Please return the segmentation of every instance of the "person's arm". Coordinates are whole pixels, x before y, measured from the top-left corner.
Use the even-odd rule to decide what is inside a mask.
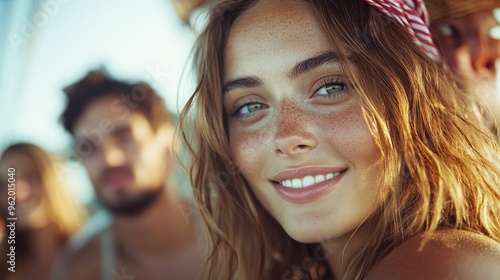
[[[497,280],[500,276],[500,243],[481,235],[464,231],[452,230],[435,232],[424,245],[422,237],[416,237],[404,243],[395,249],[378,263],[371,270],[365,278],[367,280],[377,280],[406,279],[425,280],[442,279],[455,280],[468,279]]]

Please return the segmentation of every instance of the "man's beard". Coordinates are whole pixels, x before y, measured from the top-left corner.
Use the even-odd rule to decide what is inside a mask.
[[[164,190],[163,186],[154,190],[148,191],[142,194],[138,197],[132,199],[128,199],[123,201],[118,204],[112,204],[107,202],[103,200],[100,200],[102,205],[111,212],[116,215],[121,216],[133,216],[137,215],[141,213],[154,203],[160,197]]]

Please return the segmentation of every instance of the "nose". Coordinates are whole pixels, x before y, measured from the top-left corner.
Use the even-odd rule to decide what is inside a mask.
[[[17,183],[16,190],[17,188],[16,199],[18,203],[22,203],[25,201],[30,197],[32,189],[28,181],[24,178],[18,178]]]
[[[498,39],[492,38],[487,34],[480,34],[473,39],[469,41],[469,47],[471,51],[472,57],[471,55],[473,69],[477,73],[486,71],[493,74],[496,74],[496,62],[500,57],[500,42]]]
[[[305,112],[301,112],[299,108],[291,101],[285,101],[281,104],[276,123],[277,121],[277,128],[274,141],[276,153],[281,156],[295,156],[316,148],[317,141],[314,135],[307,130],[308,121]]]
[[[106,167],[113,167],[122,166],[125,162],[125,155],[121,148],[116,145],[116,144],[104,141],[101,148],[102,154],[102,158]]]

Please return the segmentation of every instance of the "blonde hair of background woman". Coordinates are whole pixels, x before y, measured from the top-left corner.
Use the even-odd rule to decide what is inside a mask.
[[[66,188],[63,184],[61,176],[56,165],[57,161],[46,152],[37,146],[29,143],[18,143],[8,147],[2,155],[5,156],[12,153],[24,155],[32,160],[39,174],[41,183],[43,187],[42,203],[50,222],[54,224],[63,238],[67,239],[82,225],[84,214],[83,208],[74,200],[69,198],[69,194]]]
[[[61,175],[56,166],[57,160],[51,157],[46,151],[35,145],[28,143],[16,143],[5,149],[0,159],[2,160],[9,155],[22,155],[28,157],[32,162],[39,176],[41,187],[42,185],[41,206],[48,217],[48,224],[55,226],[60,242],[61,248],[80,227],[83,223],[86,216],[86,213],[83,208],[78,202],[71,198],[62,181]],[[22,263],[26,253],[29,253],[30,248],[28,247],[26,252],[17,251],[16,257],[17,269],[22,269]],[[1,245],[2,252],[6,252],[10,245],[4,240]],[[7,273],[7,263],[1,258],[3,262],[1,266],[2,270],[0,274]],[[17,240],[16,248],[30,245],[26,244],[19,244],[19,242],[27,242],[27,240]],[[30,234],[28,232],[25,236]],[[18,166],[17,168],[23,168]]]

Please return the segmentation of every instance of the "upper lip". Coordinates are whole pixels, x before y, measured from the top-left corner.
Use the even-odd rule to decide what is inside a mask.
[[[314,166],[303,166],[299,167],[294,167],[285,169],[278,172],[272,176],[271,180],[279,183],[280,182],[286,180],[298,178],[302,178],[309,175],[314,176],[324,174],[342,172],[346,171],[349,168],[345,167],[336,167]]]
[[[131,173],[130,169],[124,166],[119,166],[121,167],[114,167],[106,169],[101,175],[103,178],[107,178],[112,176],[123,175],[130,175]]]

